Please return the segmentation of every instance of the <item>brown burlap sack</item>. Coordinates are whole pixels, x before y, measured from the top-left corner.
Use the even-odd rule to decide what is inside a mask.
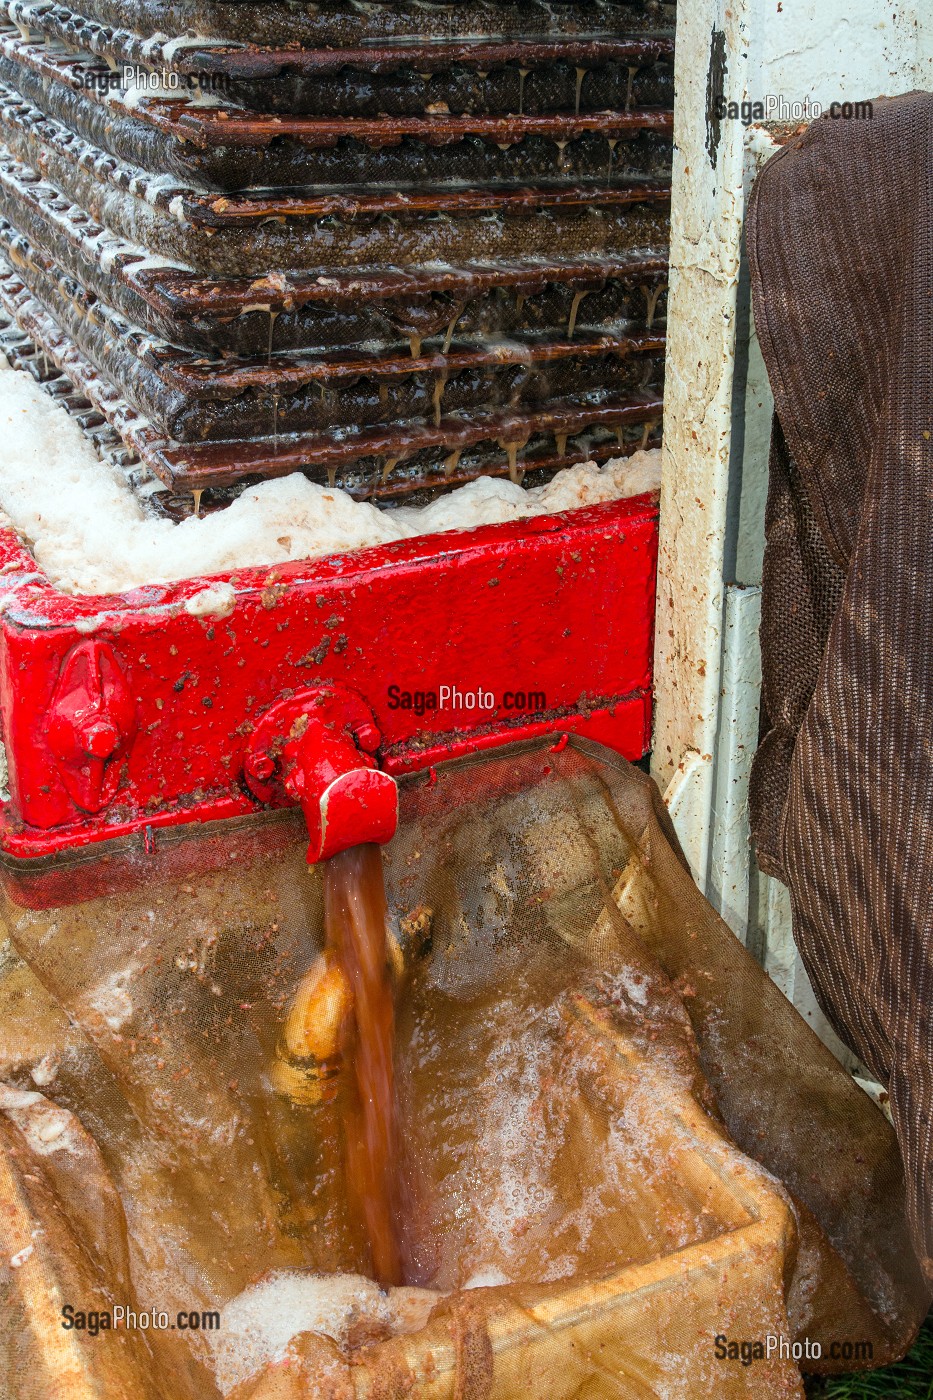
[[[839,1034],[888,1089],[906,1174],[915,1245],[926,1272],[933,1277],[933,1013],[933,879],[933,597],[927,565],[933,521],[933,166],[933,95],[917,93],[875,103],[871,120],[819,120],[770,161],[757,182],[749,209],[748,242],[757,330],[776,400],[761,621],[766,731],[753,771],[752,812],[760,864],[791,888],[797,942],[822,1006]]]

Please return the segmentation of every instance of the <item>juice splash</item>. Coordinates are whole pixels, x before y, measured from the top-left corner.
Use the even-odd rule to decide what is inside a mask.
[[[352,991],[354,1028],[346,1124],[347,1188],[362,1214],[370,1241],[374,1276],[385,1287],[403,1282],[397,1226],[396,1194],[397,1136],[394,1073],[394,1002],[387,955],[386,928],[387,908],[380,846],[367,843],[332,856],[324,865],[325,924],[327,945],[336,954]]]

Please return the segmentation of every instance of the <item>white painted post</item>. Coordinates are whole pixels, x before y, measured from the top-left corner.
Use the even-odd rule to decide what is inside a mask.
[[[750,827],[748,797],[750,769],[758,742],[761,682],[760,652],[758,642],[760,618],[760,588],[731,585],[726,589],[721,704],[714,770],[714,791],[708,897],[739,938],[746,943],[750,916]]]
[[[690,752],[690,800],[679,804],[678,832],[689,861],[702,886],[706,885],[720,678],[723,599],[723,556],[728,498],[736,308],[743,210],[743,128],[739,123],[717,122],[707,110],[719,90],[740,98],[745,89],[745,0],[682,0],[678,7],[670,286],[656,650],[656,712],[653,773],[664,789]]]

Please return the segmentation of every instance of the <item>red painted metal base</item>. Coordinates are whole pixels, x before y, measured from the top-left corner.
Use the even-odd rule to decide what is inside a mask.
[[[649,747],[658,506],[652,497],[642,497],[547,517],[417,539],[306,563],[255,569],[105,597],[70,597],[52,587],[12,532],[0,531],[0,721],[8,758],[10,797],[0,816],[0,851],[13,858],[35,858],[157,827],[250,814],[264,809],[244,771],[255,729],[272,705],[315,686],[349,686],[365,699],[379,732],[379,767],[397,775],[475,750],[556,731],[586,735],[635,760]]]

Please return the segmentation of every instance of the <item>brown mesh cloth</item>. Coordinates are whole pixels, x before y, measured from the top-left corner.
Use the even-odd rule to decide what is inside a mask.
[[[821,1004],[839,1034],[888,1088],[907,1178],[915,1247],[927,1274],[933,1278],[933,698],[933,595],[928,562],[933,534],[933,166],[933,95],[917,93],[875,103],[873,120],[819,120],[768,163],[755,188],[749,211],[748,240],[756,324],[776,403],[763,590],[762,641],[766,730],[754,767],[751,806],[760,865],[790,886],[795,935]]]
[[[383,855],[392,936],[426,922],[430,942],[409,957],[395,994],[404,1274],[430,1312],[413,1328],[372,1317],[336,1348],[314,1330],[297,1339],[291,1357],[235,1367],[237,1338],[253,1346],[256,1320],[238,1325],[229,1305],[266,1277],[369,1273],[368,1247],[345,1190],[346,1081],[341,1069],[315,1097],[312,1065],[283,1056],[282,1029],[322,946],[322,870],[305,866],[307,834],[295,812],[159,836],[155,851],[106,849],[17,874],[0,870],[0,925],[13,947],[0,957],[0,1396],[16,1400],[221,1400],[275,1400],[786,1400],[804,1393],[794,1363],[725,1364],[714,1356],[715,1336],[808,1338],[824,1348],[813,1370],[851,1370],[852,1362],[830,1356],[832,1341],[870,1343],[876,1367],[906,1351],[929,1302],[907,1233],[903,1173],[892,1128],[701,896],[689,875],[657,788],[617,756],[577,738],[557,753],[546,738],[404,780],[399,831]],[[214,1340],[203,1331],[63,1331],[59,1311],[64,1301],[88,1308],[224,1309]]]

